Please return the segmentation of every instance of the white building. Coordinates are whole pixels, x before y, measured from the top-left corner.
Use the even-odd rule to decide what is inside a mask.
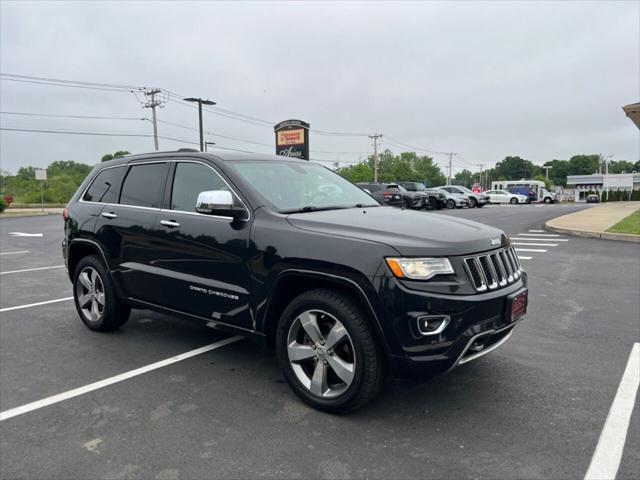
[[[567,176],[567,190],[571,189],[575,190],[574,200],[577,202],[582,202],[586,201],[586,196],[590,191],[600,194],[604,190],[624,190],[628,191],[640,189],[640,173],[630,173],[628,174],[611,174],[571,175]]]

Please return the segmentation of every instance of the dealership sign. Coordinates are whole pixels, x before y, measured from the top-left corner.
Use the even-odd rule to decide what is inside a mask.
[[[274,127],[276,144],[276,155],[299,158],[309,160],[309,132],[310,124],[304,121],[291,119],[281,122]]]

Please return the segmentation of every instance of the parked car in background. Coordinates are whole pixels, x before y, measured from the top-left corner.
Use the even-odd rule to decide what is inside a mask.
[[[527,203],[530,203],[538,201],[538,198],[535,190],[529,187],[525,186],[518,186],[514,187],[504,189],[509,192],[509,193],[526,196],[528,199]]]
[[[446,198],[445,203],[445,207],[449,209],[458,208],[469,207],[469,199],[464,195],[451,193],[441,188],[436,189],[444,194]]]
[[[586,203],[600,203],[600,199],[599,195],[595,194],[588,194],[586,198]]]
[[[399,184],[395,184],[400,191],[403,198],[404,207],[406,208],[419,209],[428,207],[430,203],[429,196],[426,192],[418,191],[412,191],[408,190]]]
[[[522,203],[529,203],[529,197],[524,195],[510,193],[509,191],[503,190],[490,190],[482,193],[490,198],[490,203],[508,203],[512,205]]]
[[[489,203],[489,197],[481,193],[473,191],[463,186],[455,185],[449,185],[447,186],[437,187],[439,188],[453,194],[458,194],[465,195],[469,202],[469,207],[472,208],[476,207],[479,208],[483,207],[485,204]]]
[[[423,183],[419,182],[398,182],[402,187],[409,191],[426,193],[429,197],[430,206],[429,204],[426,208],[436,209],[440,209],[445,207],[446,199],[444,193],[436,189],[426,187]]]
[[[404,204],[402,195],[396,184],[391,186],[375,183],[357,183],[356,185],[368,193],[382,205],[400,207]]]

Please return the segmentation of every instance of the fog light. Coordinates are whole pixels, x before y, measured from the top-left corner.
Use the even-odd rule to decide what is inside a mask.
[[[450,316],[440,315],[428,315],[424,316],[417,317],[417,324],[419,332],[423,335],[436,335],[441,333],[447,326],[450,320]]]

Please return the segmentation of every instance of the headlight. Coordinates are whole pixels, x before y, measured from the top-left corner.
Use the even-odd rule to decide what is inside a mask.
[[[455,274],[448,258],[387,258],[386,261],[389,266],[396,277],[401,278],[405,278],[419,280],[427,280],[439,274]]]

